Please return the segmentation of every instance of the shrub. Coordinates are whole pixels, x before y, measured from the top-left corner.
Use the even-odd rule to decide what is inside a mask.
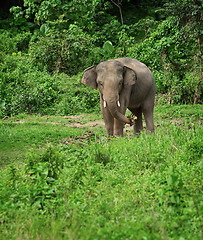
[[[25,112],[29,114],[35,113],[46,114],[54,114],[67,115],[76,114],[79,112],[84,112],[99,111],[99,92],[88,88],[81,83],[82,75],[81,73],[73,77],[70,77],[63,73],[55,73],[54,75],[50,75],[46,70],[40,71],[37,67],[33,67],[27,56],[23,56],[19,53],[4,57],[4,65],[1,66],[0,79],[0,117],[14,115]]]
[[[0,32],[0,54],[10,54],[15,52],[16,53],[20,51],[25,52],[29,51],[28,50],[28,46],[31,36],[30,30],[25,32],[21,31],[21,32],[14,28],[10,29],[12,30],[7,30],[1,29]]]
[[[57,202],[57,193],[56,186],[59,175],[63,168],[64,155],[59,149],[54,147],[51,145],[47,145],[43,148],[35,149],[30,150],[25,161],[25,165],[20,167],[21,172],[13,165],[10,166],[7,172],[7,177],[2,185],[2,186],[6,184],[6,188],[2,188],[1,195],[1,201],[8,201],[7,204],[11,204],[9,215],[18,209],[24,207],[31,207],[40,211],[48,212],[49,207],[50,203],[54,206]],[[0,216],[6,218],[9,216]]]
[[[30,48],[29,53],[33,61],[33,64],[43,69],[45,66],[49,73],[60,72],[64,72],[70,75],[74,75],[83,70],[94,62],[99,62],[101,58],[101,54],[98,50],[93,44],[93,39],[91,39],[89,35],[76,25],[71,23],[68,30],[64,30],[61,32],[55,30],[51,30],[43,37],[39,37],[38,41],[30,43]]]
[[[25,57],[22,57],[20,53],[18,54],[13,54],[12,56],[8,56],[4,58],[4,65],[1,66],[0,77],[0,102],[1,100],[0,116],[2,117],[6,115],[13,115],[18,114],[23,112],[32,113],[39,113],[44,114],[48,112],[51,105],[56,101],[59,90],[56,80],[56,76],[51,76],[45,71],[40,71],[36,68],[33,68],[29,61],[29,58]]]
[[[70,77],[65,74],[59,74],[58,77],[60,80],[61,89],[60,90],[61,94],[59,97],[57,104],[55,105],[56,111],[57,114],[64,115],[69,115],[76,114],[84,112],[91,112],[96,111],[98,112],[100,108],[100,101],[99,92],[87,87],[82,84],[81,83],[82,75],[80,72],[77,76]]]

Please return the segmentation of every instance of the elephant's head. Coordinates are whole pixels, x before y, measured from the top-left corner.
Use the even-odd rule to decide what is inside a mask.
[[[130,119],[121,114],[119,110],[120,106],[119,97],[124,88],[128,88],[135,84],[136,80],[136,73],[130,68],[124,65],[120,62],[116,60],[110,60],[108,61],[102,62],[96,66],[88,67],[84,72],[82,80],[82,83],[92,87],[96,89],[99,88],[102,103],[104,108],[108,107],[108,108],[111,113],[113,117],[121,121],[129,124],[131,123]]]

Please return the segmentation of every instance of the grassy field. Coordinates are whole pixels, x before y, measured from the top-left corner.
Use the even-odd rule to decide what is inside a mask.
[[[121,239],[202,239],[202,160],[203,144],[202,117],[203,107],[199,105],[195,106],[168,106],[155,106],[155,120],[156,130],[154,135],[146,135],[144,131],[139,137],[132,137],[132,129],[127,128],[126,137],[106,139],[104,126],[100,122],[101,114],[87,114],[80,116],[57,116],[19,115],[0,121],[0,239]]]

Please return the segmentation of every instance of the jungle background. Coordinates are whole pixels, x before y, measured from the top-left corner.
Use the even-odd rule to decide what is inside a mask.
[[[1,3],[0,22],[0,117],[15,115],[24,112],[31,113],[67,115],[82,112],[94,111],[99,108],[99,98],[98,92],[87,88],[80,83],[84,69],[103,60],[119,57],[126,57],[135,58],[144,63],[152,70],[156,81],[157,104],[190,104],[202,102],[201,80],[202,76],[201,50],[202,22],[202,0],[166,1],[144,1],[140,0],[134,1],[125,0],[121,1],[87,0],[82,1],[74,0],[69,1],[61,0],[21,0],[17,1],[9,0]]]

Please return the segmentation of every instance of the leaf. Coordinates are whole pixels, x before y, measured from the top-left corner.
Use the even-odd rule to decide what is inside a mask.
[[[48,174],[48,168],[44,169],[43,170],[41,173],[42,175],[47,176]]]
[[[42,26],[41,24],[40,31],[42,34],[43,35],[44,35],[48,32],[49,28],[46,24],[43,24]]]
[[[104,50],[108,52],[113,52],[114,50],[113,44],[109,41],[106,41],[103,46]]]
[[[55,182],[57,180],[55,179],[51,177],[50,177],[46,180],[49,182]]]

